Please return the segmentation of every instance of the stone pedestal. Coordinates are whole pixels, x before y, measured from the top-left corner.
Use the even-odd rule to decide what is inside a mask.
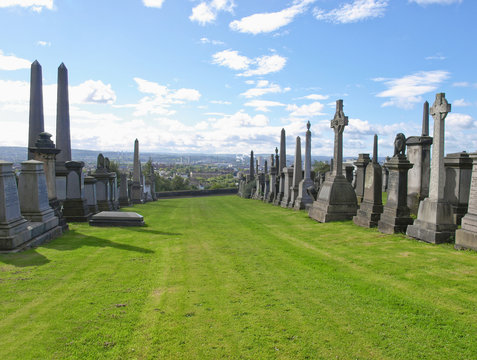
[[[451,205],[455,224],[460,225],[462,217],[467,213],[472,175],[472,160],[466,152],[459,152],[461,153],[448,154],[444,159],[445,172],[446,176],[445,187],[444,192],[445,198]]]
[[[121,173],[120,178],[119,199],[119,205],[122,207],[130,206],[131,202],[129,196],[128,187],[128,183],[127,174],[123,173]]]
[[[469,201],[467,214],[462,219],[462,227],[456,231],[455,242],[455,249],[468,249],[477,250],[477,153],[473,153],[469,155],[473,162],[473,166]]]
[[[111,211],[115,209],[111,201],[110,173],[106,170],[105,165],[105,159],[102,154],[98,154],[97,169],[92,175],[96,180],[96,192],[98,211]]]
[[[291,199],[291,193],[290,188],[293,181],[293,168],[291,165],[290,167],[286,167],[283,169],[284,179],[284,190],[282,199],[280,205],[282,207],[287,208],[289,203]]]
[[[284,170],[286,166],[286,133],[283,127],[281,131],[280,142],[280,150],[278,167],[277,171],[278,191],[275,197],[273,204],[279,206],[283,200],[285,189],[285,175]]]
[[[358,159],[354,164],[356,167],[356,173],[355,190],[358,202],[361,203],[364,195],[365,177],[366,168],[370,161],[370,155],[363,153],[358,155]]]
[[[415,166],[409,171],[408,178],[408,191],[407,204],[413,214],[417,214],[420,201],[429,196],[430,166],[430,150],[433,139],[429,136],[413,136],[406,139],[408,159]]]
[[[383,233],[391,234],[396,233],[405,233],[408,226],[412,224],[413,220],[410,216],[410,211],[407,205],[407,185],[408,171],[414,166],[407,159],[405,155],[397,154],[384,164],[384,165],[389,172],[387,204],[384,205],[383,212],[378,223],[378,230]]]
[[[275,166],[272,166],[270,170],[269,181],[269,191],[265,201],[269,203],[273,202],[275,198],[276,192],[276,172],[277,170]]]
[[[63,216],[70,222],[88,222],[92,214],[91,214],[86,200],[84,197],[84,177],[82,170],[84,166],[84,162],[68,161],[64,164],[68,170],[66,198],[63,204]]]
[[[290,200],[288,206],[290,208],[294,208],[295,202],[299,195],[299,185],[303,178],[302,164],[301,149],[301,140],[299,136],[296,139],[296,145],[294,162],[293,169],[293,174],[292,181],[290,187]]]
[[[354,166],[350,165],[346,165],[345,168],[346,179],[352,184],[353,183],[354,173],[353,175],[354,170]]]
[[[91,214],[95,214],[99,212],[98,205],[97,206],[96,186],[97,180],[92,176],[86,176],[84,179],[85,190],[84,192],[89,211]]]
[[[110,201],[112,205],[113,210],[118,210],[119,208],[119,204],[117,190],[117,176],[115,172],[109,172],[109,179],[110,197]]]

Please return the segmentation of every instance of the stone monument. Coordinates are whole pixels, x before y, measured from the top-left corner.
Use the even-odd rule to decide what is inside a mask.
[[[29,133],[28,148],[34,148],[38,135],[44,131],[44,120],[43,103],[42,80],[42,67],[36,59],[31,65],[30,90],[29,119]],[[34,155],[28,150],[28,160],[33,159]]]
[[[97,202],[96,187],[97,180],[92,176],[86,176],[84,179],[84,184],[85,190],[84,188],[85,199],[86,199],[89,211],[91,214],[95,214],[99,212],[98,206]]]
[[[466,152],[449,154],[444,158],[445,174],[445,186],[444,190],[445,198],[451,205],[455,224],[460,225],[462,217],[467,213],[470,190],[472,173],[472,160]]]
[[[279,184],[279,188],[274,201],[274,205],[280,205],[284,195],[285,183],[285,175],[283,172],[286,165],[286,137],[285,130],[283,127],[281,131],[280,143],[280,147],[279,162],[277,171],[277,175]]]
[[[301,147],[301,138],[298,136],[296,139],[296,145],[293,172],[292,182],[290,188],[290,200],[288,206],[290,208],[294,208],[295,202],[298,197],[299,193],[299,185],[303,178],[302,164]]]
[[[306,141],[305,146],[304,178],[300,182],[298,188],[298,196],[294,204],[294,209],[297,210],[307,209],[313,203],[314,199],[310,195],[307,190],[309,187],[313,187],[314,183],[311,177],[311,133],[310,129],[311,125],[309,121],[307,123]]]
[[[367,166],[370,162],[369,154],[361,153],[358,157],[357,161],[353,163],[356,167],[356,173],[355,190],[358,202],[359,204],[363,201],[365,181],[365,175]]]
[[[84,176],[83,172],[84,162],[72,161],[66,161],[65,166],[68,171],[67,181],[66,198],[63,203],[63,214],[67,221],[82,222],[88,222],[91,216],[84,192]]]
[[[343,108],[343,100],[336,100],[336,112],[330,126],[334,129],[335,136],[334,141],[334,160],[332,173],[325,180],[321,187],[316,202],[315,200],[309,210],[309,217],[320,222],[326,222],[344,220],[349,220],[356,215],[357,207],[357,200],[355,192],[351,184],[342,174],[343,167],[342,165],[343,157],[342,153],[343,149],[343,133],[344,129],[348,124],[348,117],[344,115]]]
[[[373,157],[372,162],[368,164],[364,172],[366,174],[363,199],[356,215],[353,220],[356,225],[369,228],[378,226],[378,222],[383,211],[382,196],[382,169],[378,162],[378,138],[376,134],[374,138]]]
[[[135,139],[134,146],[133,172],[133,181],[131,191],[131,200],[133,204],[140,204],[144,202],[142,193],[143,189],[141,185],[141,169],[139,159],[139,144],[138,139]]]
[[[127,181],[128,183],[127,174],[125,173],[121,173],[120,178],[119,200],[119,204],[121,207],[130,206],[131,204],[128,191],[128,186]]]
[[[96,192],[98,211],[108,211],[115,210],[111,201],[111,192],[109,180],[110,178],[110,173],[106,170],[105,165],[105,160],[104,156],[100,153],[97,160],[97,167],[95,171],[92,175],[97,181],[96,184]]]
[[[434,119],[434,142],[432,150],[430,186],[429,197],[420,202],[417,218],[412,225],[407,228],[407,235],[414,238],[428,242],[437,244],[452,241],[455,234],[456,226],[454,223],[452,208],[449,202],[446,201],[444,192],[445,186],[444,147],[445,125],[444,121],[447,115],[451,110],[451,106],[447,101],[444,93],[437,93],[435,102],[429,111]]]

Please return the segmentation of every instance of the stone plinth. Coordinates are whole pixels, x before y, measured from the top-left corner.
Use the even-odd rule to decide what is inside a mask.
[[[293,168],[291,165],[290,167],[286,167],[283,169],[284,179],[284,190],[282,199],[280,203],[281,208],[282,207],[287,208],[289,203],[291,199],[291,193],[290,189],[293,179]]]
[[[104,211],[100,212],[100,213],[93,215],[89,223],[92,226],[113,227],[122,226],[143,226],[145,225],[143,216],[138,214],[134,212],[126,212]]]
[[[89,211],[91,214],[95,214],[99,212],[98,205],[97,206],[96,186],[97,180],[92,176],[86,176],[84,179],[85,191],[84,191]]]
[[[407,205],[407,185],[408,171],[414,166],[407,159],[405,155],[396,155],[384,164],[389,173],[388,184],[388,193],[386,206],[385,204],[378,225],[378,230],[383,233],[391,234],[396,233],[405,233],[407,228],[413,221],[410,215],[410,211]]]
[[[119,208],[119,204],[117,190],[117,176],[115,172],[109,172],[109,179],[110,197],[110,201],[114,210],[118,210]]]
[[[358,155],[358,159],[354,164],[356,167],[356,173],[355,190],[357,198],[359,203],[362,202],[364,194],[365,176],[366,168],[370,161],[370,155],[363,153]]]
[[[406,141],[408,158],[411,163],[414,164],[413,168],[409,170],[408,179],[408,191],[407,204],[413,214],[417,214],[420,201],[429,196],[430,166],[430,150],[433,140],[431,136],[411,136]]]
[[[101,211],[110,211],[115,209],[111,201],[110,173],[106,170],[105,165],[105,159],[102,154],[98,154],[97,169],[92,175],[96,180],[96,194],[98,210]]]
[[[121,207],[130,206],[131,202],[129,196],[128,187],[128,183],[127,174],[123,173],[121,173],[120,178],[119,199],[119,204]]]
[[[84,196],[84,177],[82,170],[84,166],[84,162],[70,161],[66,161],[65,166],[68,171],[67,181],[66,198],[63,202],[63,214],[67,221],[72,222],[88,222],[92,214],[90,213],[87,201]]]
[[[467,213],[472,175],[472,160],[466,152],[461,152],[459,153],[449,154],[444,158],[444,162],[446,178],[444,192],[445,198],[451,205],[455,224],[460,225],[462,217]]]
[[[360,226],[369,228],[378,226],[378,222],[383,211],[382,196],[382,167],[377,163],[369,163],[365,171],[365,187],[363,200],[357,212],[357,214],[353,219],[354,223]]]

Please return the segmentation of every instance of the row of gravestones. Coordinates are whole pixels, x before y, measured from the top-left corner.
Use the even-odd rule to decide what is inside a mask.
[[[355,224],[365,227],[376,227],[383,233],[404,233],[416,239],[436,244],[455,241],[455,248],[477,250],[477,161],[477,154],[457,153],[444,157],[444,121],[451,108],[443,93],[438,93],[430,110],[428,103],[424,103],[423,136],[406,138],[402,133],[396,135],[394,156],[386,159],[383,167],[378,162],[377,135],[375,135],[372,160],[368,154],[361,154],[355,164],[357,169],[353,187],[349,178],[343,176],[342,135],[349,118],[344,115],[342,99],[337,101],[336,113],[330,124],[335,133],[333,162],[329,173],[313,177],[309,170],[311,138],[308,125],[305,159],[305,172],[301,171],[301,149],[299,136],[297,140],[294,165],[290,167],[284,166],[285,152],[285,132],[282,128],[279,157],[277,148],[275,158],[270,157],[271,167],[269,173],[266,161],[264,173],[258,173],[258,163],[253,167],[253,150],[251,154],[249,175],[240,175],[239,196],[257,199],[295,209],[307,209],[310,217],[318,222],[325,222],[353,219]],[[429,110],[434,119],[434,142],[431,155],[430,150],[433,139],[428,134]],[[383,207],[382,194],[384,188],[387,192],[387,202]],[[411,216],[411,208],[418,214],[415,220]],[[409,157],[414,163],[405,155],[406,144],[409,148]],[[312,199],[302,201],[304,192]],[[462,228],[456,231],[461,222]]]
[[[28,154],[28,160],[22,163],[17,187],[16,177],[12,168],[12,163],[2,161],[0,179],[0,252],[18,251],[42,243],[60,235],[69,228],[67,222],[76,221],[88,221],[97,211],[114,210],[131,203],[140,203],[155,199],[155,194],[153,172],[149,175],[147,181],[142,174],[139,159],[139,147],[137,138],[135,142],[134,171],[133,180],[128,184],[126,173],[121,175],[121,186],[118,192],[116,173],[109,170],[109,159],[99,155],[97,168],[89,177],[84,175],[84,162],[71,160],[70,126],[67,69],[63,63],[58,67],[58,86],[56,136],[57,142],[56,146],[44,130],[42,79],[42,67],[36,60],[31,67]]]

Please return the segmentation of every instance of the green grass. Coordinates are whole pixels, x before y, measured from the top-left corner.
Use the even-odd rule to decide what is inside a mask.
[[[0,255],[0,359],[214,359],[218,358],[287,359],[477,359],[477,253],[453,250],[452,244],[436,246],[355,226],[350,222],[319,224],[308,218],[306,212],[298,212],[232,196],[188,199],[164,200],[130,208],[145,216],[148,227],[115,229],[90,227],[84,224],[73,224],[67,234],[47,245],[18,254]]]

